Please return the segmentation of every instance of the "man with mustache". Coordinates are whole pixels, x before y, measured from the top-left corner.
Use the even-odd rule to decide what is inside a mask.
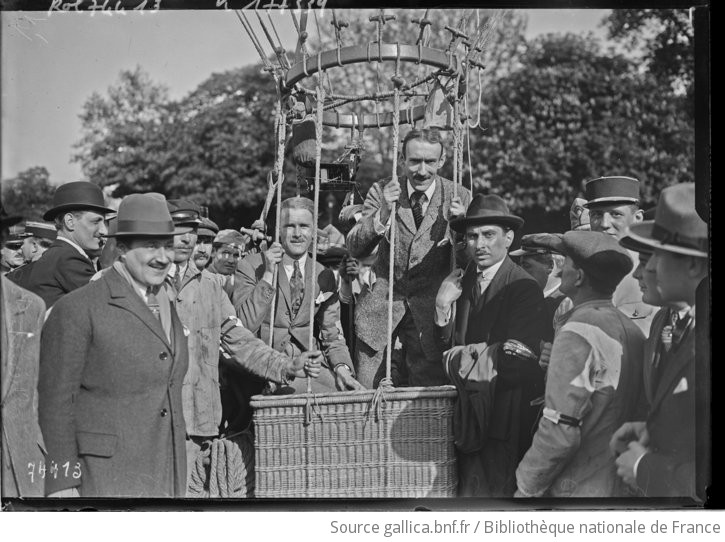
[[[39,419],[47,451],[45,482],[45,495],[57,497],[183,497],[186,479],[185,434],[181,385],[187,369],[188,353],[184,327],[177,316],[173,301],[161,287],[173,257],[173,236],[184,232],[175,229],[162,194],[130,194],[120,203],[115,236],[120,258],[96,279],[59,299],[45,324],[41,339],[39,384]]]
[[[347,236],[347,245],[353,258],[359,258],[370,253],[373,247],[378,245],[378,257],[372,269],[377,279],[374,288],[357,300],[355,320],[357,369],[362,384],[371,388],[378,370],[385,374],[384,353],[388,339],[388,284],[393,281],[393,331],[404,347],[408,378],[394,385],[433,386],[449,383],[440,363],[442,353],[433,321],[436,291],[451,269],[451,240],[455,241],[447,224],[451,218],[463,215],[470,200],[470,192],[460,185],[455,198],[453,182],[439,176],[438,172],[445,162],[445,152],[441,135],[437,129],[413,129],[405,136],[401,147],[403,176],[400,181],[376,182],[369,190],[363,208],[361,218]],[[395,227],[394,275],[389,277],[390,227]],[[390,226],[392,204],[397,204],[395,223]]]
[[[20,268],[27,263],[23,255],[23,240],[20,234],[23,227],[15,226],[8,230],[8,234],[2,245],[0,252],[0,274],[5,275]]]
[[[543,393],[543,374],[536,360],[546,327],[543,292],[535,280],[511,260],[507,253],[516,233],[525,221],[511,213],[503,199],[495,195],[476,195],[464,216],[451,221],[451,229],[465,234],[467,252],[471,260],[465,271],[455,270],[443,281],[436,298],[436,323],[440,329],[440,335],[446,345],[476,345],[480,346],[479,368],[489,363],[496,369],[476,382],[469,382],[469,371],[463,358],[458,366],[455,361],[446,361],[445,368],[463,395],[480,386],[481,394],[469,396],[471,408],[470,417],[480,421],[475,424],[476,434],[465,434],[459,444],[459,495],[464,496],[495,497],[512,497],[516,488],[515,473],[516,466],[530,445],[538,410],[530,402]],[[508,344],[517,345],[515,350],[506,349]],[[482,419],[473,414],[484,412]]]
[[[308,376],[315,378],[320,372],[321,352],[315,349],[308,352],[297,352],[292,356],[277,352],[255,337],[236,316],[234,308],[223,287],[223,278],[206,270],[199,270],[190,258],[196,242],[196,232],[201,222],[199,207],[190,201],[176,199],[166,201],[176,228],[186,228],[186,233],[174,236],[174,262],[168,269],[166,283],[173,296],[181,320],[188,330],[189,368],[184,378],[182,394],[186,433],[187,470],[190,482],[198,453],[204,445],[219,436],[222,412],[219,384],[219,351],[238,371],[232,377],[242,379],[255,377],[283,384]]]
[[[274,243],[265,253],[248,255],[240,264],[233,300],[238,315],[246,327],[267,343],[273,328],[273,347],[292,356],[308,351],[310,326],[315,326],[313,349],[318,346],[324,353],[323,369],[318,378],[310,383],[313,392],[326,392],[339,390],[358,389],[362,387],[355,379],[352,361],[341,330],[339,301],[334,273],[317,262],[314,269],[308,253],[316,227],[313,211],[313,203],[309,198],[293,197],[282,202],[279,218],[281,230],[280,243]],[[278,393],[305,392],[308,386],[305,381],[298,380],[290,383],[289,387],[278,389]],[[269,322],[273,298],[276,298],[274,323]],[[310,321],[310,303],[314,299],[314,321]],[[277,267],[277,285],[274,284],[274,271]]]
[[[103,193],[100,187],[90,182],[79,181],[63,184],[56,189],[53,200],[53,206],[43,216],[44,220],[53,221],[58,232],[56,239],[42,256],[33,265],[32,270],[21,278],[18,284],[40,296],[44,301],[48,310],[64,295],[82,286],[86,285],[97,271],[92,261],[92,255],[101,250],[102,238],[107,232],[104,215],[115,211],[105,206]]]
[[[202,217],[202,221],[198,230],[197,243],[193,252],[192,258],[197,268],[202,269],[206,267],[209,263],[211,258],[212,245],[214,237],[219,231],[218,226],[208,218]]]

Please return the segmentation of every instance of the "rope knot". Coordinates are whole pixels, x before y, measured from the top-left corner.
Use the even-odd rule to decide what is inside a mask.
[[[391,377],[385,377],[380,382],[374,393],[364,420],[364,425],[366,425],[371,413],[373,413],[375,422],[378,422],[382,413],[383,407],[387,401],[385,397],[385,392],[393,391],[393,383]]]

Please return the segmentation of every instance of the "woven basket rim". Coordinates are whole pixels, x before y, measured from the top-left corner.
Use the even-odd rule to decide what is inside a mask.
[[[309,399],[318,405],[327,404],[338,404],[369,403],[377,390],[368,389],[352,391],[311,394],[306,393],[282,396],[278,395],[256,395],[251,398],[250,405],[256,409],[284,406],[303,406],[307,404]],[[457,391],[454,385],[443,385],[445,386],[394,388],[382,392],[386,401],[418,399],[457,398]]]

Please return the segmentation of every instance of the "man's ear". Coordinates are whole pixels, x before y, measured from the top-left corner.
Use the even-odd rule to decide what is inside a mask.
[[[63,219],[63,223],[66,229],[70,231],[74,231],[75,227],[75,217],[72,212],[68,212],[64,214]]]
[[[506,246],[507,250],[511,245],[512,244],[515,237],[515,234],[513,230],[507,230],[505,233]]]
[[[584,283],[586,279],[586,275],[582,269],[576,268],[577,277],[574,282],[576,287],[581,287]]]
[[[639,209],[634,213],[633,218],[634,223],[638,223],[643,221],[644,219],[644,211],[641,209]]]

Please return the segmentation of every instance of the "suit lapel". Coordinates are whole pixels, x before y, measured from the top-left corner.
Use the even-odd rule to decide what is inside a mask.
[[[109,286],[110,294],[109,304],[126,310],[143,323],[168,346],[172,348],[160,322],[152,313],[143,301],[140,296],[133,291],[131,286],[115,269],[111,269],[103,276]]]
[[[432,197],[428,204],[422,223],[416,234],[416,238],[420,236],[431,228],[437,219],[439,211],[441,207],[442,195],[442,184],[438,176],[435,181],[435,189]]]
[[[292,310],[291,309],[290,294],[291,296],[289,280],[285,271],[283,264],[280,262],[277,266],[277,290],[278,292],[284,300],[288,311]]]
[[[654,398],[651,404],[650,411],[650,415],[657,409],[663,400],[670,391],[674,382],[687,364],[695,360],[687,355],[691,348],[691,341],[694,341],[694,327],[692,324],[681,340],[676,350],[671,350],[666,360],[661,359],[659,363],[665,362],[663,367],[661,368],[662,372],[654,392]],[[694,385],[694,383],[689,383],[689,385]]]
[[[405,180],[401,181],[402,187],[401,193],[398,200],[397,210],[397,214],[399,218],[399,222],[403,224],[411,233],[415,234],[416,230],[415,223],[410,203],[407,185],[409,183]]]
[[[650,333],[650,337],[645,344],[643,375],[645,395],[648,403],[652,405],[654,401],[654,394],[655,392],[653,379],[654,377],[654,363],[660,348],[660,337],[663,326],[669,321],[669,309],[665,309],[665,318],[656,318],[653,323]]]
[[[475,296],[475,290],[478,286],[476,278],[476,266],[474,262],[469,262],[462,280],[462,294],[457,305],[455,341],[457,345],[465,345],[468,325],[469,317]]]

